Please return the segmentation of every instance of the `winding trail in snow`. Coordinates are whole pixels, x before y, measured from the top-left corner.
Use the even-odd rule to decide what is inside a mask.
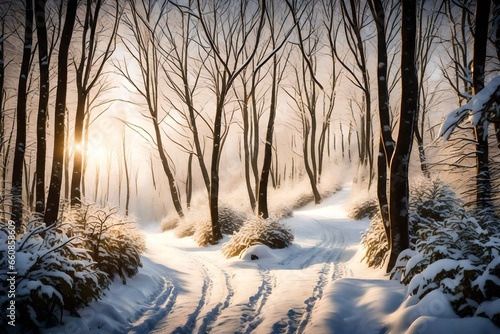
[[[247,261],[236,259],[225,260],[220,253],[220,245],[203,249],[196,247],[191,240],[177,241],[171,236],[148,234],[148,242],[156,243],[156,260],[166,267],[176,270],[175,275],[166,271],[163,286],[159,287],[155,297],[139,319],[132,324],[129,333],[220,333],[222,327],[224,333],[302,333],[311,320],[314,307],[322,297],[325,288],[332,280],[352,276],[344,263],[348,258],[344,255],[346,247],[354,242],[359,243],[341,227],[350,222],[344,210],[347,188],[335,194],[318,207],[309,206],[295,213],[294,217],[286,220],[296,236],[294,246],[283,250],[272,250],[276,258]]]

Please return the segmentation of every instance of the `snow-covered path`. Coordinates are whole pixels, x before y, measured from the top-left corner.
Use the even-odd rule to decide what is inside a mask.
[[[368,268],[362,262],[363,251],[360,247],[360,232],[367,228],[369,220],[353,221],[347,218],[346,210],[350,189],[346,188],[316,206],[312,204],[294,213],[294,217],[285,220],[293,231],[295,242],[291,247],[274,251],[262,245],[250,247],[241,258],[224,259],[220,251],[221,245],[199,248],[191,238],[176,239],[172,232],[160,233],[157,227],[146,233],[148,251],[143,258],[144,267],[124,285],[118,280],[110,286],[101,300],[92,302],[89,306],[79,311],[80,317],[65,315],[63,325],[42,330],[44,334],[70,333],[74,334],[173,333],[221,334],[242,333],[266,334],[273,333],[337,334],[370,333],[406,334],[424,333],[429,334],[474,333],[499,334],[500,330],[489,319],[481,317],[458,318],[445,295],[436,290],[428,294],[421,300],[414,296],[406,297],[406,287],[388,278],[383,271]],[[251,254],[258,256],[258,260],[251,261]]]
[[[315,303],[321,299],[325,287],[333,280],[353,276],[353,272],[346,264],[356,252],[360,239],[359,232],[366,228],[367,221],[358,222],[347,219],[345,209],[349,188],[345,188],[317,206],[308,205],[286,221],[292,229],[296,238],[293,246],[282,250],[270,250],[262,246],[250,248],[246,253],[254,253],[260,257],[255,261],[246,260],[251,254],[246,254],[243,259],[224,259],[219,251],[221,245],[204,248],[198,248],[190,238],[177,239],[170,233],[147,233],[148,258],[153,262],[163,266],[165,276],[152,294],[158,296],[146,304],[127,330],[131,333],[289,333],[303,332],[311,320]]]

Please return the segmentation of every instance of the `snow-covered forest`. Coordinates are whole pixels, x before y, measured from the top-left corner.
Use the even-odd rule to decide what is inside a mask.
[[[366,0],[0,0],[0,333],[500,333],[500,169],[496,164],[500,158],[500,2],[496,0]]]

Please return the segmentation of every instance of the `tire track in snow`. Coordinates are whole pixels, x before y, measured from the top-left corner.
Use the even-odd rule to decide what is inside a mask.
[[[273,290],[273,286],[276,284],[274,274],[273,276],[269,269],[263,269],[259,268],[259,272],[262,282],[258,290],[253,296],[249,297],[249,302],[242,311],[241,322],[240,329],[235,332],[235,334],[241,334],[243,333],[248,334],[257,328],[262,321],[261,314],[262,309],[266,303]]]
[[[287,257],[279,262],[279,265],[285,266],[289,266],[299,258],[303,257],[307,259],[304,261],[296,268],[293,266],[296,269],[303,269],[310,265],[320,255],[326,251],[323,249],[330,247],[333,242],[331,234],[327,228],[325,228],[323,224],[316,219],[312,219],[320,226],[321,231],[320,240],[312,247],[306,251],[302,252],[301,251],[292,253]]]
[[[170,249],[186,259],[186,262],[190,262],[196,265],[202,277],[203,282],[198,303],[194,311],[187,315],[187,320],[183,325],[179,326],[172,330],[165,327],[159,327],[155,329],[162,332],[167,331],[178,334],[192,333],[196,332],[201,334],[208,333],[212,330],[213,325],[222,311],[229,306],[232,297],[234,293],[230,280],[230,276],[227,271],[215,263],[200,255],[192,255],[187,252],[174,248]],[[221,282],[224,282],[224,288],[222,292],[217,291],[216,287],[220,286]],[[200,319],[202,319],[202,323],[198,324]]]
[[[174,306],[177,296],[177,290],[172,281],[164,277],[160,289],[158,289],[158,294],[154,294],[154,297],[148,303],[148,307],[144,310],[139,318],[131,324],[129,329],[124,332],[131,334],[149,333],[158,323],[160,321],[166,318]]]
[[[192,261],[197,263],[201,267],[203,271],[203,283],[202,287],[201,294],[198,304],[194,311],[188,315],[188,319],[184,325],[176,328],[172,333],[181,334],[188,333],[192,333],[195,328],[198,317],[203,307],[205,306],[207,297],[213,287],[213,281],[210,277],[207,269],[205,265],[191,256],[188,256],[185,252],[183,255],[187,257]]]
[[[211,281],[211,286],[209,298],[213,296],[213,280],[211,280],[210,276],[217,276],[223,280],[219,280],[218,280],[217,284],[219,284],[223,281],[225,286],[226,294],[224,298],[224,294],[218,297],[214,297],[220,300],[203,318],[202,323],[198,331],[198,334],[203,334],[210,333],[214,326],[219,316],[223,310],[229,307],[232,298],[234,294],[233,288],[231,284],[231,278],[228,272],[220,266],[213,262],[202,256],[198,257],[203,260],[206,269],[207,268],[206,263],[207,264],[216,270],[207,270],[207,276]]]
[[[336,228],[332,226],[326,226],[321,222],[316,219],[313,220],[321,227],[321,240],[315,246],[312,251],[300,254],[293,259],[312,253],[307,259],[300,264],[298,268],[301,270],[308,267],[318,259],[323,262],[317,281],[313,289],[311,296],[304,301],[304,306],[298,309],[294,307],[287,312],[287,320],[274,323],[273,327],[273,334],[282,333],[302,333],[310,319],[314,306],[318,300],[322,298],[324,289],[330,280],[341,277],[340,270],[341,264],[337,263],[345,248],[345,239],[342,233]],[[289,263],[294,259],[286,261]]]

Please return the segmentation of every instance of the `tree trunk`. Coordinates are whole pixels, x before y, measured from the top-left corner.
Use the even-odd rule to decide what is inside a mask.
[[[261,175],[258,190],[258,215],[265,219],[269,217],[268,206],[268,186],[272,157],[272,148],[274,128],[274,124],[276,115],[277,101],[277,60],[275,56],[273,60],[272,82],[271,89],[271,96],[268,125],[267,123],[266,140],[264,150],[264,157]]]
[[[76,0],[69,0],[66,9],[66,16],[61,38],[58,59],[58,80],[56,96],[54,123],[54,146],[52,167],[49,190],[45,214],[44,218],[47,226],[55,225],[58,218],[64,158],[64,152],[66,147],[65,138],[66,94],[67,96],[68,68],[68,52],[72,37],[78,1]]]
[[[12,220],[15,222],[16,230],[19,234],[22,228],[23,208],[22,187],[23,189],[23,167],[26,145],[26,136],[27,82],[29,74],[29,69],[32,47],[33,17],[33,0],[27,0],[26,4],[25,23],[24,46],[18,85],[17,112],[17,121],[16,138],[14,158],[12,174],[12,186],[11,190],[12,196]]]
[[[415,138],[417,142],[417,145],[419,153],[420,167],[423,174],[425,178],[430,178],[430,174],[428,168],[426,160],[426,157],[423,139],[418,126],[416,126],[415,129]]]
[[[159,127],[158,122],[156,118],[154,118],[153,121],[159,154],[162,165],[168,179],[170,192],[172,199],[174,207],[179,217],[183,217],[184,215],[179,193],[177,187],[174,175],[171,170],[168,157],[164,150],[163,143],[161,137],[161,131]]]
[[[481,210],[492,210],[491,191],[491,180],[489,168],[488,136],[487,135],[488,131],[487,127],[488,121],[484,119],[488,116],[484,112],[478,124],[474,128],[474,133],[476,141],[476,190],[477,194],[476,201],[477,207]],[[479,93],[484,87],[486,52],[488,36],[488,28],[490,5],[490,1],[477,1],[476,6],[475,20],[476,28],[474,41],[473,70],[473,84],[474,94]]]
[[[380,125],[379,150],[377,161],[378,172],[377,183],[377,194],[380,212],[388,243],[390,239],[389,216],[389,206],[387,192],[387,168],[390,164],[392,159],[395,143],[392,137],[392,132],[390,124],[390,98],[387,80],[387,68],[388,64],[385,20],[385,11],[381,0],[372,0],[369,3],[372,14],[374,18],[377,30],[377,74],[379,122]]]
[[[212,243],[217,244],[219,240],[223,238],[219,218],[218,206],[219,188],[219,158],[221,146],[221,140],[222,114],[224,110],[224,104],[225,96],[218,96],[216,108],[216,113],[214,121],[213,140],[211,168],[210,198],[209,200],[210,208],[210,213],[212,225]],[[225,87],[221,90],[225,93]]]
[[[304,139],[303,148],[304,164],[307,176],[308,176],[312,190],[315,204],[319,204],[321,201],[321,196],[317,187],[317,185],[314,178],[314,174],[309,164],[308,157],[309,154],[308,149],[309,143],[308,145],[309,131],[310,131],[309,124],[306,123],[308,122],[303,121],[303,129]]]
[[[189,210],[189,207],[190,209],[192,196],[193,186],[192,167],[193,153],[189,154],[187,170],[186,183],[186,205]]]
[[[242,108],[243,130],[243,139],[244,161],[244,166],[245,182],[250,203],[253,212],[256,207],[256,201],[254,189],[252,189],[251,178],[250,172],[251,174],[250,140],[251,136],[250,119],[249,110],[248,106],[249,100],[246,84],[243,84],[243,90],[244,98]]]
[[[127,217],[129,213],[130,193],[130,179],[128,167],[126,148],[125,133],[126,132],[123,132],[122,137],[122,153],[124,168],[125,177],[126,185],[126,191],[125,210],[125,214]]]
[[[390,254],[387,271],[391,271],[395,264],[398,256],[405,249],[409,247],[409,189],[408,170],[415,126],[415,117],[418,101],[418,82],[415,62],[416,0],[405,0],[402,4],[402,25],[401,29],[402,51],[401,66],[402,70],[401,81],[402,89],[400,119],[396,146],[390,168],[390,193],[389,197],[390,237]]]
[[[35,212],[42,216],[45,209],[45,176],[46,146],[46,130],[48,102],[50,89],[49,66],[50,58],[49,60],[46,22],[45,13],[46,0],[35,1],[36,29],[37,33],[39,57],[40,85],[39,100],[37,122],[37,140],[36,163],[36,187]]]
[[[78,85],[77,94],[77,104],[74,129],[73,154],[73,168],[71,180],[67,181],[71,182],[70,197],[70,203],[72,207],[80,204],[82,199],[81,193],[82,171],[82,153],[83,149],[82,144],[83,131],[85,118],[85,108],[87,96],[82,92],[83,88]]]

